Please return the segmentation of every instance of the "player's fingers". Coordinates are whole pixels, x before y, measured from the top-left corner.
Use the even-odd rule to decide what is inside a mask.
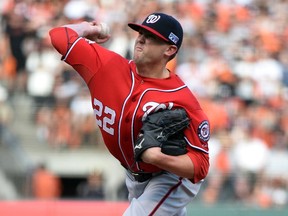
[[[94,20],[89,23],[93,26],[95,26],[101,24],[95,20]]]
[[[99,44],[104,43],[110,39],[111,35],[108,35],[104,38],[98,38],[94,41],[97,41],[95,42]]]

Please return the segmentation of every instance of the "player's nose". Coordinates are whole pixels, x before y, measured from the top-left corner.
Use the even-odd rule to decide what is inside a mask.
[[[145,43],[146,38],[145,37],[143,34],[139,34],[137,38],[137,42],[142,43],[142,44]]]

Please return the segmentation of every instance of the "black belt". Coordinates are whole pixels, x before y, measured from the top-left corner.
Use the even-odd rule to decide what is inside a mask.
[[[164,172],[148,173],[138,173],[132,172],[129,170],[128,169],[128,173],[131,174],[131,175],[135,181],[142,182],[144,182],[152,178],[153,177],[160,175],[160,174]]]

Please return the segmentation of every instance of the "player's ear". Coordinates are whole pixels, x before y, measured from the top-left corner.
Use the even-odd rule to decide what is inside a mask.
[[[176,54],[177,53],[177,49],[178,49],[176,45],[169,45],[166,50],[165,53],[166,55],[170,57]]]

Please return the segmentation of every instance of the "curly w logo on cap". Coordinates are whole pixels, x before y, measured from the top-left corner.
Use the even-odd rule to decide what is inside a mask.
[[[157,16],[153,14],[147,17],[149,18],[146,19],[146,23],[155,23],[159,20],[161,16],[159,15]]]

